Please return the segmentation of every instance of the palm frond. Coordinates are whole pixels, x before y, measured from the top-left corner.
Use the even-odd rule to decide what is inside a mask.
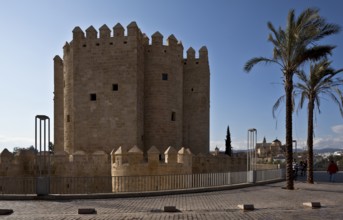
[[[302,92],[300,98],[298,108],[299,110],[299,108],[302,109],[304,104],[305,100],[308,99],[308,95],[307,92]]]
[[[332,93],[330,97],[331,97],[332,100],[336,103],[339,108],[340,112],[343,118],[343,99],[342,90],[341,90],[337,87],[336,87],[333,89],[335,93],[336,94]]]
[[[256,57],[251,59],[245,64],[244,69],[246,72],[250,72],[250,71],[253,67],[253,66],[257,64],[257,63],[264,62],[267,64],[271,63],[275,63],[279,64],[278,62],[272,59],[270,59],[263,57]]]
[[[320,40],[326,36],[328,36],[330,35],[339,33],[341,29],[339,25],[333,24],[325,24],[321,29],[317,35],[313,40],[316,41]],[[326,23],[324,19],[323,22],[324,23]]]
[[[281,103],[283,103],[285,99],[285,95],[281,95],[283,96],[279,97],[273,106],[272,111],[273,118],[275,119],[276,117],[275,113],[279,107]]]
[[[319,114],[321,114],[320,105],[321,101],[320,103],[320,99],[319,96],[315,96],[314,99],[315,103],[315,107],[317,110]]]
[[[302,63],[305,61],[311,60],[314,61],[318,61],[323,58],[326,58],[327,56],[332,54],[332,50],[336,47],[335,46],[327,45],[323,45],[319,46],[315,46],[305,50],[305,51],[296,58],[296,62],[298,63]]]

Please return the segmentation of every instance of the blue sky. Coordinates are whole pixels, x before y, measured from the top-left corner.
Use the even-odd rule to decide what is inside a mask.
[[[255,56],[271,57],[273,47],[267,40],[268,35],[267,22],[271,21],[276,27],[280,26],[284,27],[289,9],[294,8],[298,14],[307,7],[318,7],[322,16],[330,22],[343,26],[343,1],[337,0],[283,0],[190,0],[186,1],[180,0],[161,1],[153,0],[125,0],[121,1],[99,0],[95,1],[79,0],[36,0],[32,1],[2,0],[0,10],[1,41],[0,46],[0,98],[1,102],[0,117],[0,150],[7,148],[11,151],[15,146],[26,147],[34,144],[34,116],[42,113],[53,119],[53,56],[58,55],[62,56],[62,48],[65,42],[72,40],[72,31],[75,26],[79,26],[84,30],[93,25],[97,30],[104,24],[112,27],[119,22],[125,27],[132,21],[136,21],[141,30],[149,36],[158,30],[166,39],[171,33],[184,43],[185,52],[191,46],[197,51],[204,45],[208,47],[211,73],[210,136],[212,149],[217,146],[224,151],[226,127],[230,126],[233,149],[246,149],[247,129],[256,127],[259,143],[265,136],[268,142],[278,138],[284,143],[285,125],[285,115],[283,105],[275,120],[272,116],[272,107],[278,97],[283,94],[281,73],[277,66],[258,65],[248,74],[242,70],[246,61]],[[328,100],[322,100],[321,114],[317,115],[315,126],[315,148],[332,147],[343,148],[343,120],[336,106]],[[293,136],[298,142],[298,147],[305,147],[307,123],[305,109],[294,115],[294,127]],[[326,38],[324,43],[337,45],[332,58],[334,68],[343,68],[343,31],[340,34]]]

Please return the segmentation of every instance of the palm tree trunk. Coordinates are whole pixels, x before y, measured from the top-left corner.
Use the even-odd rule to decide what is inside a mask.
[[[293,174],[293,169],[292,165],[293,161],[293,147],[292,142],[293,144],[292,133],[292,117],[293,107],[292,103],[293,83],[293,79],[292,81],[293,74],[291,73],[285,73],[285,83],[286,105],[286,187],[289,191],[294,189]]]
[[[313,178],[313,121],[314,103],[314,99],[311,97],[309,97],[308,108],[308,127],[307,144],[308,148],[307,167],[307,183],[313,184],[314,183]]]

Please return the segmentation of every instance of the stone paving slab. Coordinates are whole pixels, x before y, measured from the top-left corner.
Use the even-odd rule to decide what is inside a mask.
[[[343,183],[327,183],[307,184],[301,181],[296,181],[295,186],[295,190],[290,191],[281,188],[285,182],[239,189],[201,193],[147,197],[83,200],[38,201],[0,201],[0,207],[3,209],[14,209],[14,214],[0,217],[2,219],[113,219],[224,219],[331,219],[343,219]],[[95,208],[98,214],[90,215],[78,215],[78,208]],[[323,207],[319,209],[313,209],[304,207],[302,203],[311,201],[320,202]],[[255,211],[242,211],[236,206],[239,204],[254,204]],[[163,212],[164,206],[175,206],[181,212],[171,213],[167,213]]]

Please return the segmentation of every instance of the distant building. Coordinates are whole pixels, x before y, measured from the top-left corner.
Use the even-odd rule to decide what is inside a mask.
[[[336,151],[332,154],[335,156],[342,156],[343,155],[343,151]]]
[[[283,154],[284,156],[284,146],[282,146],[282,142],[277,139],[276,139],[270,143],[267,143],[265,136],[262,143],[257,143],[256,146],[256,152],[258,157],[261,158],[267,158],[282,157]]]

